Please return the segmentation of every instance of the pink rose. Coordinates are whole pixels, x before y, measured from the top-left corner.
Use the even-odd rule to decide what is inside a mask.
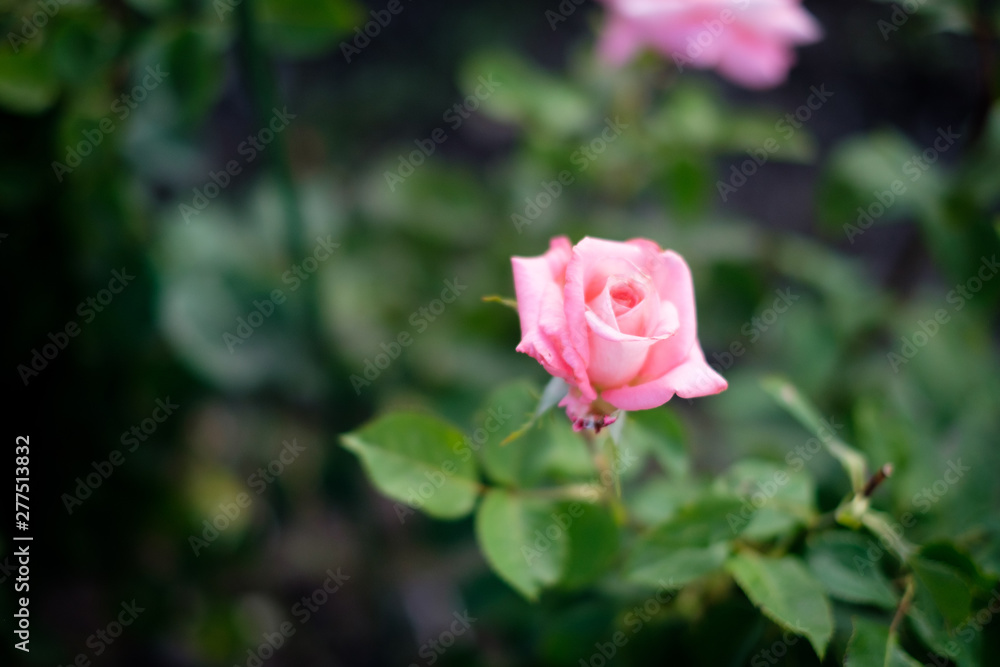
[[[674,59],[680,67],[714,68],[733,81],[750,88],[772,87],[784,81],[795,60],[793,46],[819,41],[822,31],[815,18],[802,7],[799,0],[603,0],[608,7],[610,15],[599,45],[599,50],[604,59],[615,65],[622,65],[644,47],[649,46]]]
[[[565,236],[552,239],[548,253],[532,258],[513,257],[512,263],[522,338],[517,350],[536,358],[549,373],[568,382],[570,390],[561,403],[577,427],[608,424],[615,409],[640,410],[658,407],[675,395],[691,398],[719,393],[727,388],[727,382],[708,366],[698,341],[694,294],[690,269],[679,255],[643,238],[622,242],[585,238],[574,247]]]

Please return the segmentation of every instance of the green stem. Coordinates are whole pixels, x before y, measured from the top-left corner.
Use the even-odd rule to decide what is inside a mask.
[[[913,575],[908,576],[904,594],[897,609],[890,626],[889,635],[889,646],[891,647],[893,643],[897,639],[899,625],[909,609],[915,594],[915,585]]]
[[[568,500],[594,502],[602,497],[599,485],[591,484],[576,484],[564,486],[528,489],[520,488],[508,489],[512,494],[528,498],[535,498],[549,500]]]
[[[599,486],[602,498],[606,501],[619,525],[624,525],[628,520],[628,515],[625,507],[621,499],[621,490],[619,477],[614,466],[616,455],[615,447],[606,429],[602,435],[597,435],[585,430],[583,435],[591,451],[598,474]]]
[[[853,492],[858,493],[864,489],[867,463],[865,458],[861,453],[844,442],[833,433],[816,408],[806,400],[794,385],[781,377],[769,377],[762,382],[762,386],[782,406],[806,428],[816,436],[827,450],[844,468],[851,482]]]
[[[864,526],[881,538],[882,542],[894,551],[905,564],[915,552],[916,547],[892,530],[891,519],[883,513],[878,511],[869,509],[862,514],[860,518]]]

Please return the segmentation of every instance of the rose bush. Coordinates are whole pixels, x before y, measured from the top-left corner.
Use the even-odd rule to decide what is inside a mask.
[[[707,364],[697,337],[695,301],[690,270],[681,256],[644,238],[621,242],[585,238],[574,247],[566,237],[555,237],[548,252],[538,257],[511,258],[523,340],[516,349],[537,359],[549,373],[568,382],[569,391],[561,403],[577,427],[610,424],[615,410],[642,410],[661,406],[676,394],[686,399],[719,393],[727,388],[727,382]]]
[[[811,43],[820,39],[822,31],[814,17],[801,7],[800,0],[603,0],[611,12],[598,48],[605,60],[616,65],[625,63],[644,47],[651,47],[672,58],[681,66],[688,65],[700,68],[714,68],[729,79],[751,88],[766,88],[782,83],[795,60],[793,46]]]

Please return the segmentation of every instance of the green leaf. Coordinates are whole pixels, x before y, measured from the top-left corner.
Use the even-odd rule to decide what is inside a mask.
[[[665,545],[706,546],[716,542],[732,540],[739,535],[740,529],[733,525],[733,514],[739,510],[741,504],[739,499],[726,496],[706,495],[682,507],[675,517],[669,521],[654,528],[647,536]]]
[[[50,51],[39,47],[38,40],[16,53],[5,47],[0,53],[0,106],[19,114],[38,114],[54,104],[59,91],[58,83]]]
[[[618,551],[619,541],[619,529],[611,514],[605,506],[585,503],[562,503],[562,517],[570,516],[572,522],[567,529],[569,536],[569,548],[566,561],[559,582],[561,586],[573,588],[589,584],[605,572]],[[581,512],[579,516],[573,517],[570,513],[571,508],[574,514]]]
[[[504,430],[505,435],[499,445],[503,446],[524,435],[537,421],[541,417],[559,402],[568,391],[568,384],[560,378],[553,377],[546,386],[533,412],[527,420],[519,415],[515,415],[515,421]],[[504,398],[515,401],[518,408],[522,408],[524,403],[532,403],[536,394],[533,384],[522,381],[508,386],[505,390],[510,396],[499,397],[495,394],[491,400],[500,400]]]
[[[829,428],[819,412],[802,394],[794,385],[781,377],[770,377],[761,382],[764,389],[784,408],[806,428],[822,441],[827,450],[841,463],[852,482],[852,489],[857,493],[865,485],[866,461],[862,454],[839,439]]]
[[[530,600],[536,600],[541,589],[554,584],[558,579],[569,550],[568,540],[562,535],[554,541],[545,535],[546,528],[554,523],[549,514],[554,504],[549,501],[520,497],[496,488],[487,493],[476,515],[476,534],[485,558],[498,575]]]
[[[546,480],[560,482],[590,478],[594,473],[594,466],[583,440],[571,430],[569,423],[560,415],[533,420],[539,401],[533,384],[521,381],[501,387],[490,395],[483,408],[484,413],[502,416],[505,420],[495,432],[483,443],[480,451],[483,468],[491,479],[500,484],[520,488],[536,486]]]
[[[871,563],[867,555],[869,544],[865,538],[853,532],[837,531],[814,536],[808,541],[807,562],[811,571],[821,583],[831,597],[856,604],[869,604],[893,610],[898,605],[898,597],[892,589],[890,583],[875,564]]]
[[[996,576],[987,576],[969,554],[952,543],[945,541],[938,541],[924,544],[920,549],[919,555],[924,559],[948,565],[958,571],[970,584],[970,588],[975,589],[980,593],[987,593],[993,589],[997,582]]]
[[[723,106],[717,96],[700,86],[685,85],[677,87],[662,106],[649,117],[646,122],[651,139],[661,146],[675,151],[681,148],[702,152],[718,148],[726,136],[730,119],[724,111]]]
[[[786,667],[793,664],[791,658],[764,657],[758,650],[771,623],[740,596],[730,596],[724,601],[715,601],[705,606],[696,623],[689,629],[683,629],[686,646],[697,647],[696,662],[690,663],[710,667]],[[661,664],[679,664],[680,660],[668,662],[664,660]],[[724,634],[724,642],[719,639]],[[719,631],[724,628],[724,633]]]
[[[727,126],[727,134],[724,138],[723,147],[728,149],[738,157],[733,164],[739,164],[748,157],[748,151],[765,152],[769,161],[790,162],[806,163],[814,161],[816,153],[816,142],[805,128],[792,129],[786,124],[784,130],[778,132],[772,113],[744,112],[732,117]]]
[[[662,161],[662,177],[663,189],[668,201],[681,218],[696,219],[704,215],[712,188],[713,169],[705,158],[694,153],[672,152],[671,156]]]
[[[666,521],[675,516],[681,507],[693,501],[696,497],[704,492],[704,485],[696,480],[688,478],[673,480],[668,480],[660,477],[652,479],[626,494],[625,499],[631,516],[644,525],[655,525]]]
[[[726,561],[726,568],[754,604],[767,616],[784,628],[807,637],[822,660],[833,632],[833,620],[830,604],[821,584],[809,572],[800,559],[790,556],[774,559],[767,558],[751,552],[743,552]]]
[[[179,106],[179,116],[189,123],[199,122],[215,103],[222,92],[222,84],[225,73],[223,55],[226,45],[218,40],[210,31],[187,29],[169,35],[163,49],[163,56],[166,61],[164,69],[172,74],[166,82],[174,94]]]
[[[262,0],[258,19],[263,39],[270,48],[284,55],[295,57],[315,55],[330,47],[341,35],[350,31],[356,26],[363,26],[367,17],[356,3],[350,0]],[[387,31],[388,26],[381,29],[383,33]]]
[[[499,427],[493,432],[489,434],[488,449],[491,456],[497,453],[491,450],[499,450],[504,453],[508,444],[528,431],[533,423],[533,414],[538,401],[536,386],[527,380],[519,380],[502,386],[491,392],[479,413],[485,416],[496,415],[495,421],[499,422]],[[504,458],[500,457],[497,473],[502,476],[506,476]],[[508,479],[495,478],[504,483],[514,483]],[[487,450],[483,450],[484,456],[487,455]],[[491,472],[488,466],[486,472]]]
[[[669,474],[676,479],[686,477],[690,472],[690,460],[684,444],[686,438],[682,424],[673,411],[664,407],[656,409],[628,413],[621,440],[625,446],[635,449],[638,454],[651,453]]]
[[[509,52],[484,52],[473,57],[463,69],[461,77],[462,88],[471,94],[481,84],[480,77],[486,77],[498,84],[497,89],[482,102],[482,112],[498,120],[538,129],[545,137],[562,138],[584,132],[599,118],[590,99],[564,78],[548,75],[519,56]]]
[[[45,49],[51,49],[54,69],[63,81],[78,89],[97,84],[106,74],[120,48],[121,28],[117,22],[108,21],[105,13],[96,7],[80,7],[74,11],[62,13],[59,21],[52,21],[51,32],[45,39]]]
[[[672,587],[678,587],[723,566],[730,551],[730,543],[739,533],[731,527],[731,519],[741,506],[739,500],[727,497],[706,496],[681,508],[674,517],[639,538],[630,553],[625,569],[625,576],[631,580],[655,586],[665,582]]]
[[[637,544],[626,566],[625,575],[629,580],[652,586],[681,587],[698,578],[721,569],[730,553],[730,548],[728,544],[721,542],[704,547],[669,547],[647,543]]]
[[[948,625],[953,628],[969,617],[972,601],[968,583],[954,567],[919,557],[913,557],[910,562],[917,579],[918,585],[926,590]]]
[[[917,580],[914,598],[907,612],[907,616],[916,634],[933,652],[945,657],[959,667],[980,667],[983,641],[982,633],[976,631],[972,621],[966,621],[957,627],[948,628],[948,624],[929,590]]]
[[[743,500],[739,517],[746,524],[742,531],[743,536],[751,540],[762,541],[786,535],[798,527],[809,524],[816,515],[815,500],[815,488],[811,478],[803,472],[796,472],[770,461],[747,459],[735,464],[721,477],[716,480],[716,486]]]
[[[528,599],[536,601],[541,589],[558,585],[574,587],[588,583],[603,572],[617,551],[618,530],[606,508],[579,502],[559,501],[521,496],[501,489],[492,489],[486,495],[476,515],[476,535],[487,561],[497,574]]]
[[[890,630],[889,626],[856,616],[853,620],[854,629],[848,644],[844,662],[845,667],[920,667],[921,663],[917,661],[903,651],[898,645],[895,638],[890,639]]]
[[[436,518],[447,519],[460,518],[472,511],[479,489],[476,467],[465,444],[465,437],[458,429],[434,417],[411,413],[393,413],[368,424],[359,430],[342,436],[343,445],[358,455],[374,485],[387,496],[417,508]]]
[[[878,132],[866,136],[853,138],[837,146],[828,161],[826,170],[821,178],[818,196],[818,210],[821,221],[832,229],[853,235],[863,233],[872,223],[898,219],[919,210],[929,210],[936,205],[943,192],[943,184],[938,168],[924,163],[916,163],[911,159],[921,151],[900,133]],[[866,212],[864,216],[858,211],[859,207]]]

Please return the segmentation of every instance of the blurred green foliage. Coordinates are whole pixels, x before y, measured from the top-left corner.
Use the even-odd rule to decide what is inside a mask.
[[[929,0],[885,39],[879,27],[897,5],[855,2],[821,11],[828,41],[801,54],[802,68],[781,91],[759,98],[649,59],[614,73],[593,60],[592,7],[550,33],[540,4],[491,2],[458,7],[409,3],[347,63],[341,52],[383,6],[337,0],[30,2],[0,2],[5,45],[0,51],[2,257],[16,313],[5,347],[14,421],[28,420],[52,453],[40,465],[37,509],[49,540],[33,597],[36,641],[24,664],[69,664],[124,600],[139,599],[149,610],[101,659],[104,664],[242,664],[284,620],[296,629],[272,664],[470,664],[595,664],[612,645],[615,664],[794,665],[924,663],[991,666],[1000,658],[1000,623],[983,615],[1000,577],[997,308],[1000,285],[989,262],[1000,249],[1000,113],[996,108],[998,11],[984,3]],[[516,313],[480,297],[512,294],[509,256],[539,254],[556,235],[652,239],[683,254],[694,271],[702,346],[731,385],[721,396],[628,416],[621,439],[635,460],[620,470],[621,500],[585,505],[571,535],[528,561],[515,553],[573,503],[545,490],[591,484],[601,470],[559,413],[542,414],[518,440],[499,446],[533,414],[545,373],[513,349],[519,337]],[[856,490],[840,465],[761,387],[773,374],[788,377],[841,440],[856,447],[872,466],[895,466],[872,500],[873,511],[915,548],[905,563],[868,528],[836,528],[834,513]],[[14,372],[123,264],[139,277],[27,387]],[[71,515],[61,500],[168,394],[182,407]],[[511,415],[424,510],[444,522],[403,511],[409,493],[449,452],[434,450],[475,436],[499,406]],[[774,498],[735,530],[728,517],[778,472],[789,476]],[[402,459],[378,435],[390,419],[411,419],[404,432],[441,431],[441,437],[411,440]],[[242,492],[252,501],[201,551],[189,545]],[[260,489],[250,480],[294,439],[305,451]],[[428,647],[466,609],[478,620],[444,654]],[[351,578],[306,617],[301,606],[339,566]],[[823,82],[836,94],[797,128],[787,120]],[[795,295],[788,312],[772,318],[776,290]],[[283,108],[295,117],[280,131],[262,132]],[[439,311],[448,282],[465,288]],[[934,147],[942,131],[958,134],[946,149]],[[325,260],[315,251],[323,240],[338,244]],[[951,484],[955,461],[972,468]]]

